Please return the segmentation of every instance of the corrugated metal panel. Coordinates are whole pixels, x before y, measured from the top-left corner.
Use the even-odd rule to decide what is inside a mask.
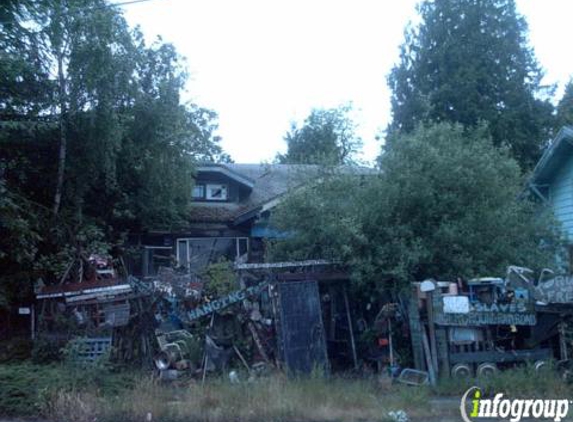
[[[105,320],[105,324],[109,325],[113,327],[119,327],[127,325],[129,321],[130,315],[130,303],[124,303],[122,304],[112,304],[104,306]]]

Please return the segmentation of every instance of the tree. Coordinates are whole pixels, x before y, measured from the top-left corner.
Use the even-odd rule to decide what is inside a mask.
[[[42,40],[37,32],[21,23],[26,20],[37,15],[42,7],[32,0],[6,0],[0,3],[0,56],[0,117],[2,121],[11,120],[16,115],[20,117],[20,121],[25,117],[35,116],[46,107],[51,91],[48,81],[49,70],[46,65],[42,47]]]
[[[570,80],[566,86],[564,93],[562,97],[557,106],[556,125],[556,132],[562,127],[566,125],[573,126],[573,80]]]
[[[401,136],[381,160],[382,170],[378,175],[337,175],[295,193],[281,205],[272,217],[271,223],[293,235],[286,239],[273,242],[270,249],[274,259],[331,259],[348,265],[359,288],[375,287],[381,289],[390,284],[403,285],[408,282],[427,278],[446,279],[503,274],[508,265],[522,265],[538,269],[552,264],[559,244],[557,231],[551,219],[537,214],[533,203],[516,199],[523,188],[519,166],[506,150],[494,148],[486,126],[465,130],[459,125],[443,123],[432,126],[420,126],[409,134]]]
[[[388,80],[392,91],[392,106],[393,120],[389,127],[389,144],[395,134],[413,131],[418,123],[449,121],[475,128],[482,120],[488,123],[494,146],[509,145],[512,153],[523,169],[530,169],[540,156],[542,146],[551,135],[553,109],[550,102],[540,98],[551,92],[540,85],[542,73],[531,48],[527,42],[527,23],[517,12],[514,0],[426,0],[419,7],[422,23],[417,27],[408,29],[401,49],[400,62],[392,70]]]
[[[171,45],[158,41],[148,46],[138,30],[130,30],[118,9],[103,0],[49,0],[41,2],[11,0],[0,6],[0,59],[1,81],[7,84],[0,86],[0,180],[2,191],[10,193],[10,201],[0,201],[0,227],[9,230],[4,239],[21,238],[35,240],[34,256],[25,262],[3,254],[5,245],[1,242],[0,260],[12,269],[4,274],[8,278],[16,271],[28,271],[30,260],[49,270],[65,263],[71,247],[119,242],[126,232],[154,228],[170,228],[184,221],[191,202],[192,172],[196,161],[227,159],[214,132],[217,126],[215,113],[195,104],[182,103],[180,96],[187,77],[184,60]],[[34,234],[27,237],[19,236],[20,231]]]
[[[355,155],[362,143],[355,133],[355,126],[348,115],[351,109],[349,105],[331,109],[313,109],[300,128],[294,122],[285,137],[288,149],[286,155],[277,154],[277,161],[284,164],[326,164],[333,165],[348,164],[352,162]]]

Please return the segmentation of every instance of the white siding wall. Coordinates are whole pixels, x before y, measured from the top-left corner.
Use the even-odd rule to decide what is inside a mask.
[[[556,175],[549,191],[550,195],[550,200],[553,206],[556,218],[561,222],[565,234],[569,240],[573,242],[573,158],[572,156]]]

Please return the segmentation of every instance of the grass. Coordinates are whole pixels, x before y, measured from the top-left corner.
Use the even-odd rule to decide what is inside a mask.
[[[163,421],[198,421],[221,422],[231,421],[246,422],[271,421],[372,421],[388,421],[388,411],[406,409],[410,412],[427,407],[427,391],[423,389],[405,389],[399,388],[392,391],[382,391],[375,381],[335,378],[324,378],[288,379],[280,375],[276,375],[244,384],[232,384],[224,379],[212,379],[203,386],[194,382],[178,390],[175,395],[156,383],[149,381],[139,386],[128,395],[110,404],[105,414],[101,416],[103,420],[145,420],[148,414],[155,419]],[[145,405],[141,407],[141,396]]]
[[[75,395],[89,393],[101,398],[110,397],[122,393],[135,387],[138,375],[131,372],[122,372],[94,370],[89,369],[85,370],[60,364],[44,365],[37,365],[25,362],[14,364],[6,364],[0,365],[0,416],[11,416],[28,417],[46,415],[49,411],[55,397],[66,395]]]
[[[231,385],[227,377],[208,379],[204,385],[197,381],[190,379],[169,383],[162,383],[149,374],[116,373],[105,370],[83,370],[63,365],[38,365],[24,364],[0,365],[0,416],[41,417],[56,421],[76,422],[107,421],[144,421],[149,420],[166,422],[191,421],[220,422],[299,421],[388,421],[388,411],[404,410],[411,416],[427,414],[428,389],[424,388],[408,388],[401,386],[382,385],[374,379],[356,379],[337,377],[288,378],[279,374]],[[240,379],[247,380],[246,374]]]
[[[469,386],[478,385],[486,392],[501,392],[511,397],[569,397],[573,389],[549,370],[537,374],[529,367],[503,372],[491,378],[460,381],[442,380],[434,390],[427,387],[416,388],[380,382],[376,379],[361,379],[341,377],[325,377],[288,378],[278,373],[249,382],[230,383],[227,377],[207,379],[204,385],[193,379],[179,380],[173,383],[161,383],[149,373],[115,372],[108,369],[82,369],[61,365],[40,366],[25,363],[14,365],[0,365],[0,415],[25,416],[39,416],[55,421],[77,422],[148,421],[175,422],[240,422],[295,421],[299,422],[362,421],[383,422],[392,421],[388,412],[404,410],[412,421],[443,420],[453,409],[431,409],[430,400],[437,395],[447,395],[459,398]],[[247,380],[246,374],[242,374],[241,380]]]
[[[455,379],[442,379],[433,390],[434,394],[460,397],[469,387],[474,386],[479,387],[485,395],[501,392],[508,396],[519,398],[560,398],[569,397],[573,392],[573,386],[562,379],[552,367],[549,365],[536,372],[532,366],[525,366],[499,372],[492,376],[480,378],[472,378],[463,380]]]

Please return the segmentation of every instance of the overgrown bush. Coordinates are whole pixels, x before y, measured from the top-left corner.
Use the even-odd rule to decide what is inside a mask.
[[[46,338],[44,337],[40,337],[34,341],[33,347],[31,353],[32,362],[36,364],[45,364],[50,363],[57,362],[61,360],[61,349],[65,346],[65,342]]]
[[[138,378],[137,373],[85,368],[84,370],[73,370],[64,364],[37,365],[29,363],[0,365],[0,416],[47,416],[54,411],[53,404],[55,399],[62,400],[61,404],[68,403],[75,394],[86,398],[86,394],[104,398],[115,396],[133,388]]]
[[[0,345],[0,363],[9,362],[20,361],[31,358],[32,348],[32,343],[30,339],[25,337],[17,337],[4,341]]]

